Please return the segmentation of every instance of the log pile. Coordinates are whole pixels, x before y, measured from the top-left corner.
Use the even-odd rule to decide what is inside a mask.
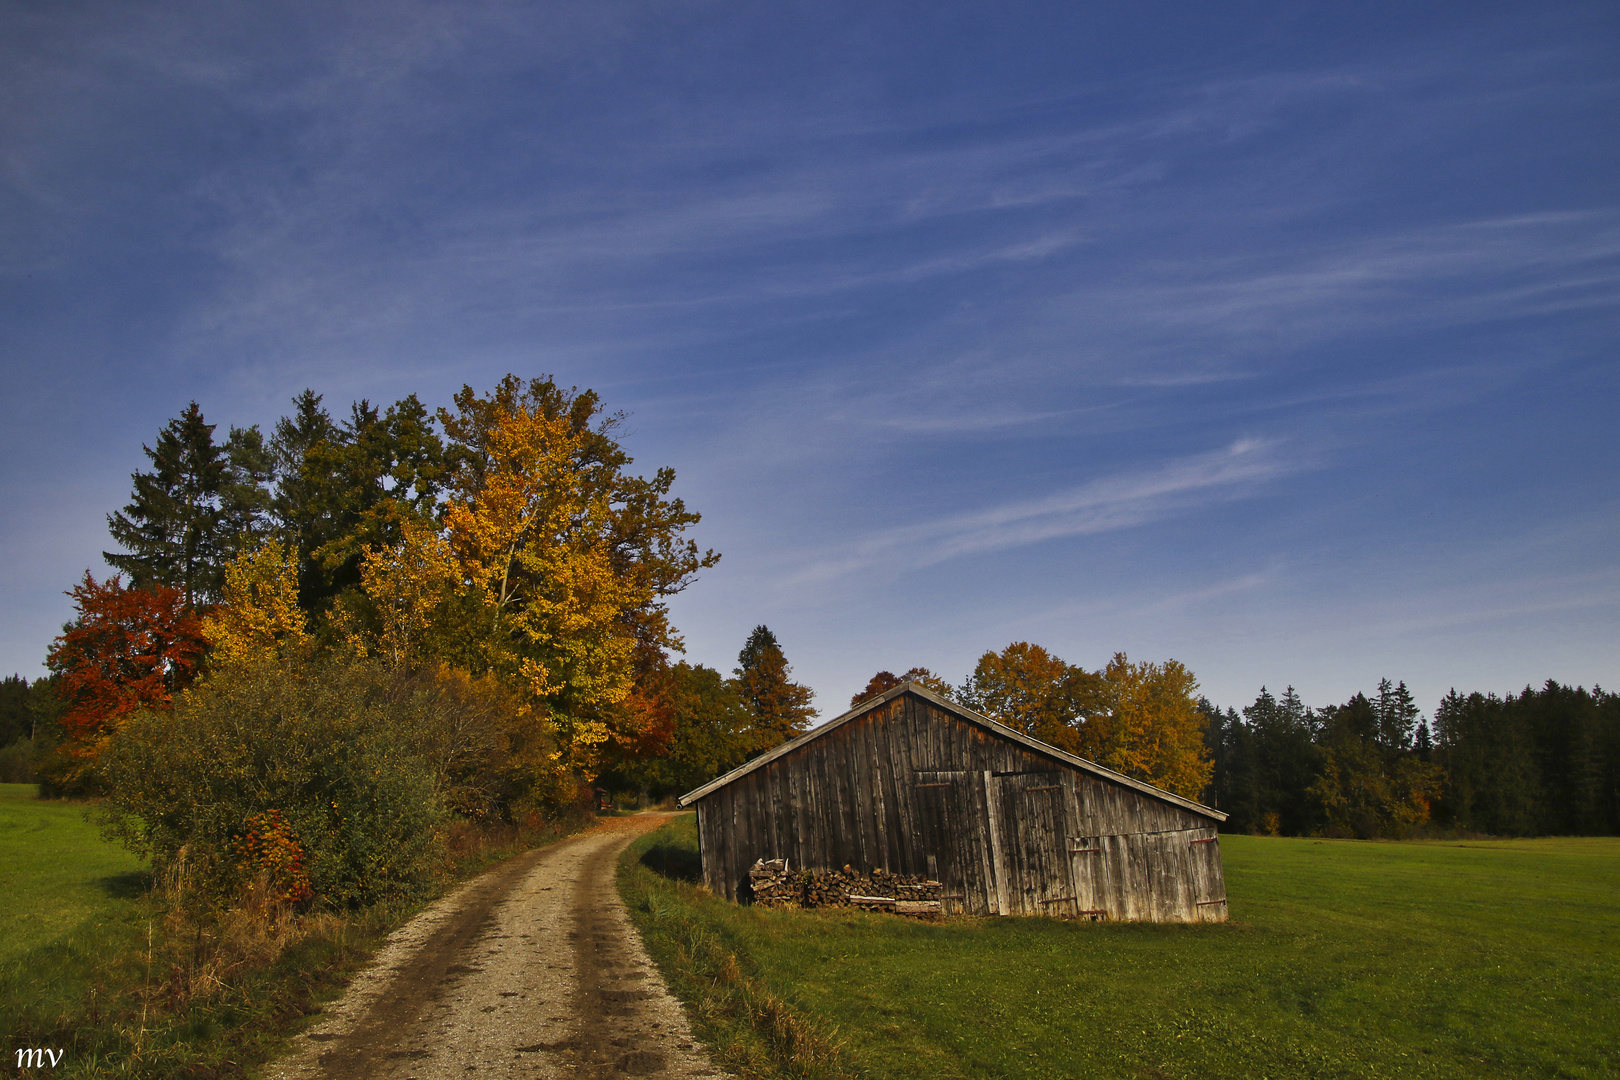
[[[787,860],[761,860],[748,871],[755,905],[779,908],[809,908],[854,907],[864,910],[885,911],[917,917],[937,917],[941,912],[941,883],[923,876],[894,874],[882,869],[863,874],[850,866],[835,871],[791,870]]]

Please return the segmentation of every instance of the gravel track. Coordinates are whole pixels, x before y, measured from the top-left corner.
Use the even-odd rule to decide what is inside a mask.
[[[585,833],[517,857],[459,888],[401,928],[316,1025],[297,1038],[293,1052],[266,1072],[276,1080],[444,1080],[450,1078],[724,1077],[693,1039],[680,1005],[671,997],[630,924],[614,880],[618,856],[634,837],[668,820],[665,813],[607,820]]]

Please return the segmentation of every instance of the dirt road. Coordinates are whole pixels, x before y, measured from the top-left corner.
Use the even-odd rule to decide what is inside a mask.
[[[661,823],[669,816],[649,814],[608,820],[584,834],[516,858],[447,896],[393,935],[376,960],[298,1041],[296,1050],[266,1073],[280,1080],[442,1080],[452,1078],[722,1077],[693,1040],[680,1007],[670,996],[630,925],[614,882],[617,857],[636,835]]]

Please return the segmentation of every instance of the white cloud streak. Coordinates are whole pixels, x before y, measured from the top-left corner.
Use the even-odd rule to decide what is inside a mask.
[[[1277,441],[1244,438],[1221,450],[1175,460],[1154,468],[1104,477],[1066,491],[1038,499],[1019,501],[873,533],[846,551],[815,559],[792,580],[796,585],[822,581],[880,568],[895,571],[917,569],[972,555],[1007,550],[1061,539],[1129,529],[1181,514],[1212,502],[1233,500],[1254,494],[1267,483],[1302,468],[1301,463],[1281,460]]]

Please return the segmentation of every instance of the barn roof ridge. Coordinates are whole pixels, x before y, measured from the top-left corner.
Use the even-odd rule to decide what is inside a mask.
[[[958,717],[1037,752],[1099,777],[1173,804],[1219,822],[1228,819],[1226,813],[1117,772],[1043,742],[942,696],[916,682],[908,680],[864,702],[841,715],[786,743],[782,744],[681,796],[677,804],[683,808],[761,767],[905,694],[910,693]]]

